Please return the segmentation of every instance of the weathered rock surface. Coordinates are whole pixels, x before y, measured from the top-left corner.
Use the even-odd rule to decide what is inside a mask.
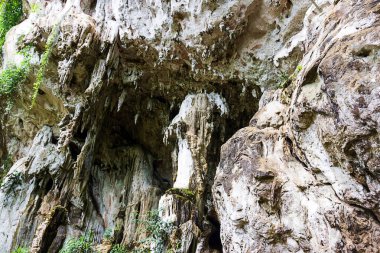
[[[213,190],[214,199],[221,223],[221,234],[224,251],[229,252],[379,252],[380,247],[378,237],[380,233],[379,212],[379,176],[376,171],[379,166],[379,99],[380,67],[379,63],[380,29],[379,3],[375,1],[342,1],[317,16],[319,21],[317,29],[309,25],[304,46],[307,52],[300,64],[303,68],[294,82],[282,92],[265,92],[258,111],[251,121],[250,126],[239,131],[222,147],[221,161],[218,168]],[[314,14],[305,17],[305,27],[310,24]]]
[[[109,252],[111,242],[103,239],[106,230],[113,230],[114,242],[132,247],[145,236],[136,220],[143,217],[152,210],[159,209],[162,220],[170,222],[175,226],[164,251],[189,252],[378,252],[380,246],[376,239],[380,236],[379,184],[380,156],[379,146],[380,100],[379,85],[380,5],[379,1],[317,1],[318,8],[309,1],[238,0],[206,1],[198,0],[174,1],[71,0],[25,1],[25,8],[34,7],[25,20],[8,33],[3,52],[3,65],[22,61],[17,51],[31,45],[33,69],[27,82],[21,86],[10,110],[2,109],[0,133],[0,157],[3,171],[10,159],[14,164],[4,179],[0,192],[0,252],[10,252],[18,246],[27,246],[31,252],[58,252],[66,241],[92,230],[98,251]],[[30,109],[32,88],[38,65],[49,35],[58,26],[59,32],[35,106]],[[294,72],[288,87],[276,90],[276,86]],[[297,65],[302,65],[302,71],[295,71]]]

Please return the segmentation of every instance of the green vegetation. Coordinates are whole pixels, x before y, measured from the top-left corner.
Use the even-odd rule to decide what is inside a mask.
[[[296,78],[298,74],[302,69],[302,66],[298,65],[295,71],[289,76],[284,72],[281,71],[280,75],[278,79],[279,79],[279,83],[278,88],[283,88],[281,89],[288,87]]]
[[[23,15],[23,5],[22,0],[0,0],[0,49],[4,44],[6,35],[9,30],[20,22]],[[20,65],[21,66],[12,65],[8,66],[0,75],[0,95],[11,95],[16,89],[17,85],[25,81],[28,75],[30,67],[30,57],[26,57]],[[41,62],[36,76],[36,80],[33,86],[32,102],[31,108],[35,103],[35,101],[38,94],[38,91],[43,81],[44,76],[50,56],[51,56],[53,47],[59,34],[59,26],[57,23],[53,28],[51,33],[48,38],[44,52],[41,57]],[[31,12],[34,13],[40,11],[40,5],[35,3],[31,5]]]
[[[19,66],[13,64],[5,68],[0,74],[0,96],[9,95],[13,94],[20,83],[24,82],[27,78],[30,70],[30,62],[31,58],[30,51],[30,47],[27,47],[20,52],[18,52],[24,56],[24,58]]]
[[[103,241],[107,241],[111,243],[115,243],[116,238],[119,238],[122,232],[122,228],[120,227],[120,223],[113,228],[109,228],[105,229],[103,236]]]
[[[184,198],[193,202],[195,201],[195,193],[192,191],[188,189],[172,188],[166,191],[167,194],[171,194]]]
[[[4,45],[6,35],[9,30],[20,22],[23,15],[22,0],[0,0],[0,53],[1,53],[3,45]]]
[[[93,232],[90,232],[78,238],[72,239],[69,240],[59,252],[62,253],[95,253],[94,249],[93,251],[94,237]]]
[[[113,237],[120,232],[120,228],[107,228],[103,235],[103,240],[107,240],[110,243],[115,243],[112,247],[110,253],[148,253],[153,251],[157,253],[171,252],[175,252],[174,248],[178,248],[179,243],[172,249],[167,249],[166,247],[169,243],[169,236],[173,229],[172,224],[164,221],[160,218],[158,210],[153,210],[139,219],[134,220],[140,227],[138,232],[146,237],[138,242],[134,242],[130,245],[125,245],[121,244]],[[95,244],[94,240],[94,236],[92,232],[90,232],[78,238],[74,238],[69,240],[60,251],[60,253],[96,253],[94,248]]]
[[[49,59],[52,53],[53,46],[59,34],[59,25],[55,25],[51,33],[48,38],[45,48],[45,50],[41,58],[40,66],[37,75],[36,80],[33,86],[32,104],[31,107],[33,107],[35,103],[38,93],[38,91],[42,83],[45,73]]]
[[[10,169],[12,166],[13,162],[10,156],[7,156],[2,163],[2,165],[0,167],[0,186],[2,185],[3,181],[3,180],[8,173]]]
[[[24,82],[28,77],[31,67],[31,47],[27,47],[20,51],[19,53],[25,57],[19,66],[14,64],[10,65],[0,73],[0,96],[8,96],[13,94],[20,83]],[[35,103],[35,101],[38,94],[39,89],[43,81],[48,62],[52,52],[53,46],[56,40],[59,33],[59,28],[57,24],[51,33],[48,38],[44,53],[42,54],[41,59],[40,65],[38,70],[35,83],[33,85],[33,90],[31,108]]]
[[[11,252],[14,253],[28,253],[29,252],[28,248],[23,247],[19,247],[15,250]]]
[[[41,7],[39,3],[32,3],[30,6],[31,10],[30,8],[31,13],[38,13],[41,9]]]
[[[127,247],[121,244],[116,244],[115,246],[114,244],[111,250],[110,253],[128,253]]]
[[[134,248],[134,252],[149,252],[153,248],[155,252],[159,253],[163,253],[165,249],[165,245],[168,243],[169,236],[173,229],[173,227],[171,223],[163,221],[159,215],[159,210],[151,210],[143,219],[136,219],[137,223],[142,225],[142,231],[140,231],[148,236],[144,239],[139,241]]]
[[[12,94],[15,90],[18,84],[22,82],[26,77],[24,69],[22,66],[19,67],[15,65],[12,65],[8,67],[0,74],[0,94],[3,95],[7,95]]]

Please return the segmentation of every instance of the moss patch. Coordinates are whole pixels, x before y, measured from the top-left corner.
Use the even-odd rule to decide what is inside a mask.
[[[195,193],[192,191],[188,189],[173,188],[166,190],[166,194],[170,194],[178,196],[184,198],[193,202],[195,201]]]

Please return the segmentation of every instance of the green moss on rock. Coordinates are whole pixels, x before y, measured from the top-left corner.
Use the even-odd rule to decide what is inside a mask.
[[[193,202],[195,201],[195,194],[192,190],[188,189],[175,188],[171,188],[166,191],[166,194],[170,194],[178,196],[184,198]]]

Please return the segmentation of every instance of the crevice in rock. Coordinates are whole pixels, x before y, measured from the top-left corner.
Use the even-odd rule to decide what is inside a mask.
[[[320,116],[332,119],[323,127],[336,129],[334,125],[364,121],[362,129],[376,126],[377,96],[369,97],[377,86],[376,70],[367,65],[376,49],[361,42],[377,43],[368,31],[377,27],[368,17],[377,13],[362,3],[350,5],[343,1],[336,5],[326,3],[321,14],[307,11],[312,4],[308,1],[277,0],[273,1],[190,1],[188,5],[175,1],[85,1],[72,1],[73,7],[60,27],[61,31],[38,98],[37,108],[45,108],[37,120],[32,113],[22,111],[27,99],[24,92],[15,107],[15,120],[0,125],[0,156],[3,161],[9,153],[13,159],[26,157],[27,163],[13,167],[27,175],[28,179],[20,187],[25,187],[25,210],[8,223],[8,227],[18,227],[10,237],[29,242],[35,236],[37,242],[42,239],[40,252],[57,252],[65,239],[94,229],[98,243],[105,229],[121,228],[114,241],[129,245],[141,237],[134,221],[164,203],[170,219],[178,226],[187,251],[194,252],[204,242],[204,250],[237,252],[244,247],[240,229],[244,229],[244,238],[252,244],[243,249],[248,253],[257,249],[294,252],[307,247],[289,236],[289,227],[298,225],[299,233],[320,231],[327,238],[332,239],[329,227],[318,220],[325,207],[332,208],[340,201],[359,203],[372,210],[375,215],[377,187],[377,153],[367,155],[379,147],[366,144],[356,149],[355,143],[347,143],[341,158],[330,154],[312,157],[305,147],[296,134],[317,124]],[[15,61],[13,44],[37,45],[36,60],[46,44],[46,33],[52,30],[50,19],[61,13],[67,1],[45,1],[40,12],[8,33],[4,51],[4,63]],[[240,128],[245,127],[258,108],[261,92],[276,84],[277,72],[291,73],[303,54],[307,55],[302,62],[304,70],[282,94],[272,94],[280,109],[268,106],[267,112],[277,116],[263,119],[262,127],[254,127],[261,120],[253,120],[252,125],[239,132],[240,136],[231,140],[233,151],[223,146],[224,161],[220,161],[221,147]],[[318,164],[312,159],[321,159],[351,172],[348,179],[357,178],[369,195],[364,195],[357,185],[338,192],[344,200],[337,199],[326,185],[335,186],[335,181],[325,178],[325,170],[338,180],[340,175],[330,167],[312,169],[311,164]],[[367,92],[353,106],[355,118],[345,118],[351,104],[339,88],[352,81],[352,86]],[[40,140],[34,135],[42,125],[52,126],[56,135],[48,140],[40,153],[28,152],[29,146]],[[310,100],[297,105],[297,99],[306,84],[309,88],[317,90],[318,94],[306,94]],[[323,239],[313,241],[312,250],[336,250]],[[334,149],[339,139],[330,139],[314,149]],[[357,80],[340,80],[349,76],[350,67],[355,67]],[[65,220],[63,212],[52,208],[60,204],[70,210]],[[38,236],[33,233],[43,217],[51,221],[40,226]],[[339,73],[339,68],[352,58],[357,60]],[[282,116],[282,107],[290,113],[287,123]],[[322,138],[318,133],[309,140],[314,144]],[[292,222],[276,227],[283,217]],[[359,135],[345,126],[344,134]],[[221,178],[214,184],[218,189],[212,194],[215,175]],[[5,127],[9,127],[11,140],[6,139]],[[306,195],[311,205],[301,206]],[[30,29],[26,39],[17,36]],[[23,206],[20,200],[9,212]],[[1,230],[0,238],[6,241],[5,230]],[[1,251],[10,249],[10,245],[0,246]],[[324,84],[317,83],[318,77],[324,78]],[[357,45],[358,51],[350,51],[352,45]],[[347,88],[348,95],[355,91]],[[303,24],[305,29],[297,35]],[[26,84],[26,91],[33,88]],[[378,139],[368,141],[377,144]],[[29,223],[30,229],[21,223]],[[285,94],[294,91],[299,94]]]
[[[293,142],[288,136],[284,138],[286,139],[285,140],[289,149],[290,152],[293,157],[305,167],[303,168],[309,168],[309,167],[298,155],[294,149]],[[305,158],[307,161],[306,157],[305,155]],[[298,150],[300,150],[299,147]],[[304,155],[303,152],[302,154]]]
[[[66,236],[66,230],[65,226],[67,223],[67,211],[64,207],[60,206],[55,206],[49,218],[49,223],[45,230],[45,231],[41,238],[41,245],[38,253],[54,253],[58,252],[62,245]]]
[[[93,175],[92,174],[89,178],[88,187],[88,195],[90,196],[90,200],[91,204],[93,207],[98,217],[101,217],[101,213],[100,204],[98,202],[96,196],[95,198],[94,190],[93,188],[97,186],[94,186],[93,177]],[[102,218],[103,224],[104,222]]]
[[[306,85],[312,83],[316,81],[318,77],[318,69],[319,65],[317,64],[313,66],[307,73],[303,80],[302,85]]]
[[[336,191],[333,185],[329,184],[331,185],[329,185],[332,190],[337,198],[341,201],[346,204],[364,211],[365,212],[372,217],[375,222],[379,225],[380,225],[380,217],[374,211],[369,208],[365,207],[359,203],[355,203],[354,200],[347,200],[343,198],[340,197]]]
[[[47,181],[43,187],[44,191],[43,195],[45,195],[53,188],[54,182],[51,176],[48,176],[48,180]]]
[[[216,250],[216,251],[221,253],[223,252],[223,248],[220,235],[221,231],[220,230],[220,223],[217,218],[216,216],[209,215],[207,218],[213,226],[211,232],[208,237],[208,244],[210,249],[212,250]]]
[[[81,152],[81,149],[78,144],[73,142],[72,140],[69,144],[69,148],[70,152],[71,155],[73,160],[77,160],[78,157]]]

